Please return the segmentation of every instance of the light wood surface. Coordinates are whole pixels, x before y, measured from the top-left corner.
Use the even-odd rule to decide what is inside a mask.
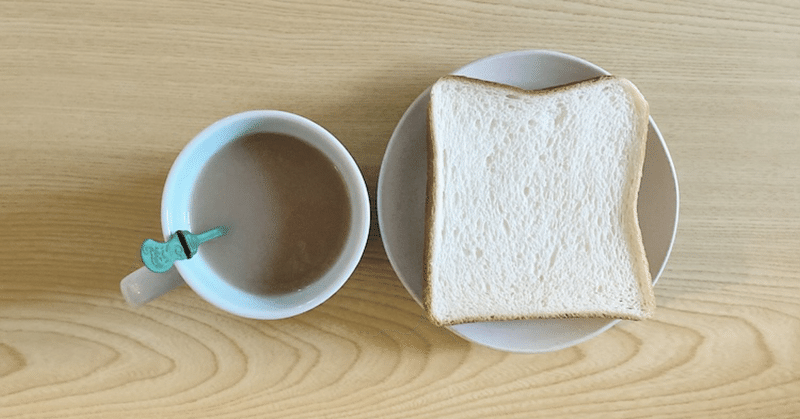
[[[47,1],[2,0],[0,10],[0,418],[140,418],[304,418],[671,417],[724,418],[800,417],[800,5],[795,1],[510,1],[157,1],[153,0]],[[398,280],[383,250],[374,205],[381,158],[394,126],[413,99],[438,77],[478,58],[518,49],[553,49],[580,56],[636,83],[647,98],[674,159],[681,187],[681,222],[671,259],[656,289],[658,312],[652,321],[622,323],[588,342],[552,354],[511,354],[477,346],[429,323]],[[314,119],[343,141],[362,168],[373,202],[373,224],[364,259],[343,289],[318,309],[285,321],[256,321],[237,318],[211,307],[184,286],[138,311],[127,307],[119,294],[118,281],[141,264],[136,254],[143,238],[158,237],[161,188],[172,161],[193,135],[217,119],[246,109],[288,110]]]

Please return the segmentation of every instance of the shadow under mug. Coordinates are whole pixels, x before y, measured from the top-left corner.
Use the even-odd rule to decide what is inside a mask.
[[[291,135],[304,141],[322,152],[334,165],[342,175],[351,207],[350,225],[342,252],[330,268],[312,283],[301,290],[281,295],[267,295],[248,292],[232,285],[213,270],[204,259],[201,252],[189,259],[176,261],[173,267],[165,273],[154,273],[143,267],[124,278],[120,285],[123,296],[131,306],[140,306],[185,283],[204,299],[216,307],[239,316],[260,319],[281,319],[303,313],[323,303],[342,287],[352,274],[362,257],[369,231],[370,207],[366,185],[361,171],[345,147],[329,132],[309,119],[287,112],[272,110],[255,110],[232,115],[216,122],[205,129],[189,142],[176,159],[169,172],[162,195],[161,214],[162,232],[166,240],[179,230],[191,230],[190,215],[193,190],[204,166],[214,154],[231,142],[248,135],[263,132]]]

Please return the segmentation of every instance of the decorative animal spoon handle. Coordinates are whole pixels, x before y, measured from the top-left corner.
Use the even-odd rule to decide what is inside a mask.
[[[222,226],[196,235],[184,230],[180,230],[175,233],[165,242],[160,242],[150,239],[146,239],[141,246],[141,254],[142,260],[147,268],[154,272],[161,273],[168,271],[176,260],[189,259],[197,253],[200,244],[212,239],[223,236],[227,233],[227,228]]]

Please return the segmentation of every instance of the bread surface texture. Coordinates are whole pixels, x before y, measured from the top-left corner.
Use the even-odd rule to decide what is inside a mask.
[[[445,76],[432,86],[429,109],[428,170],[423,278],[424,306],[431,320],[440,326],[471,322],[538,318],[601,317],[640,320],[653,316],[655,299],[637,216],[637,201],[645,152],[649,112],[647,102],[630,80],[608,76],[544,90],[527,91],[509,86],[457,76]]]

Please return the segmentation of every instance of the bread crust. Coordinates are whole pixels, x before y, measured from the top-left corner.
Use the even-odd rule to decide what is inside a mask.
[[[432,115],[433,91],[431,91],[431,97],[428,105],[427,116],[427,124],[428,126],[426,142],[427,150],[427,168],[425,218],[423,255],[423,270],[422,275],[423,287],[423,304],[425,311],[432,322],[440,326],[445,325],[432,315],[431,296],[432,291],[431,286],[430,277],[432,265],[431,255],[433,243],[433,221],[437,207],[434,197],[434,192],[439,180],[435,173],[437,156],[433,132]]]
[[[631,155],[633,160],[630,166],[631,172],[627,178],[632,182],[629,186],[625,200],[628,217],[627,232],[629,237],[628,242],[631,247],[630,252],[635,260],[634,266],[640,268],[636,275],[639,285],[644,315],[642,319],[650,318],[654,313],[656,304],[649,264],[645,251],[638,219],[638,196],[642,178],[649,124],[649,105],[635,86],[628,80],[620,79],[632,99],[637,118],[636,135],[639,146],[638,152]]]
[[[572,313],[565,313],[558,315],[541,315],[499,316],[483,317],[479,316],[471,317],[464,317],[460,318],[456,321],[443,321],[434,318],[429,314],[428,316],[432,323],[438,326],[451,326],[461,324],[484,322],[524,320],[566,319],[573,318],[602,318],[612,320],[616,319],[637,321],[649,319],[651,316],[634,316],[629,313],[601,312],[576,312]]]
[[[487,86],[522,95],[535,96],[551,94],[611,79],[622,81],[625,88],[634,102],[637,123],[635,136],[638,141],[638,148],[631,156],[632,161],[628,178],[630,182],[625,194],[626,233],[629,237],[630,253],[635,260],[634,265],[639,268],[636,273],[643,310],[642,316],[638,316],[628,313],[604,312],[577,312],[548,315],[544,314],[511,316],[465,317],[450,321],[437,318],[432,312],[432,288],[430,278],[432,267],[432,257],[434,219],[438,208],[434,193],[440,181],[436,175],[438,158],[432,118],[434,95],[433,88],[428,106],[427,163],[427,174],[423,260],[423,306],[430,321],[437,326],[447,326],[466,323],[518,320],[573,318],[598,318],[636,320],[642,320],[652,317],[655,309],[655,297],[647,258],[645,252],[638,220],[637,202],[643,169],[649,123],[649,105],[633,83],[625,79],[610,75],[606,75],[539,90],[527,90],[499,83],[454,75],[446,75],[439,80],[457,79],[464,82]]]

